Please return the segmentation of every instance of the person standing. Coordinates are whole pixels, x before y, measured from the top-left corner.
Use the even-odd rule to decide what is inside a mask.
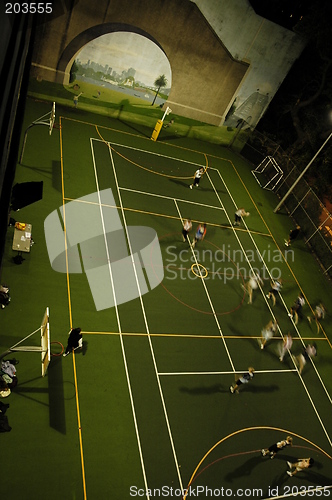
[[[186,242],[189,233],[192,229],[192,223],[190,219],[186,219],[185,221],[184,219],[182,233],[183,242]]]
[[[63,355],[64,357],[71,353],[73,351],[77,349],[82,347],[83,343],[81,331],[81,328],[75,328],[70,330],[66,349]]]
[[[75,108],[77,108],[78,104],[78,101],[79,97],[84,93],[83,92],[79,93],[80,94],[74,96],[73,100]]]
[[[301,459],[298,459],[297,462],[293,463],[287,461],[287,464],[290,469],[287,473],[290,476],[294,476],[298,472],[306,469],[311,468],[314,463],[314,459],[310,458],[305,458]],[[291,470],[294,469],[296,470]]]
[[[235,212],[235,218],[234,225],[238,225],[239,226],[242,220],[242,217],[246,217],[250,215],[250,213],[246,211],[242,206],[241,208],[237,208],[239,209]]]
[[[260,348],[263,350],[266,344],[273,336],[277,331],[277,320],[275,319],[274,321],[272,320],[263,328],[261,333]]]
[[[197,169],[194,175],[194,179],[193,184],[192,184],[189,186],[191,190],[194,187],[198,187],[199,185],[200,180],[204,173],[204,169],[203,167],[199,167],[201,168]]]
[[[257,289],[259,285],[264,287],[264,283],[262,279],[257,272],[254,275],[250,277],[249,281],[241,286],[246,293],[248,293],[249,298],[248,303],[248,304],[252,304],[252,301],[253,291]]]
[[[174,119],[171,119],[168,123],[163,125],[164,130],[165,129],[168,128],[174,124]]]
[[[303,349],[302,353],[295,358],[299,366],[299,373],[302,374],[303,369],[309,359],[316,356],[317,354],[317,350],[316,345],[314,342],[313,344],[309,344]]]
[[[203,241],[205,237],[206,233],[206,224],[204,223],[203,225],[201,224],[200,223],[198,227],[195,236],[192,242],[192,247],[195,248],[196,243],[199,241]]]
[[[255,370],[254,369],[253,367],[249,367],[247,372],[242,375],[236,382],[236,383],[230,386],[230,391],[233,395],[234,392],[238,392],[239,387],[243,384],[245,384],[249,383],[249,381],[253,379]]]
[[[276,297],[280,291],[282,287],[282,280],[280,279],[278,279],[274,281],[270,281],[271,287],[267,295],[265,296],[269,299],[272,298],[273,304],[274,307],[276,304]]]
[[[314,319],[316,323],[317,330],[317,334],[319,333],[320,329],[320,321],[324,319],[325,317],[325,308],[323,304],[321,302],[320,304],[316,306],[315,310],[312,317],[308,316],[307,315],[307,319],[311,324],[311,320]]]
[[[303,316],[302,315],[302,308],[305,304],[305,300],[303,295],[304,294],[300,293],[293,305],[290,309],[290,313],[288,313],[288,316],[292,318],[295,317],[295,325],[299,324],[298,323],[299,317]]]
[[[269,455],[272,460],[278,452],[282,450],[288,446],[292,446],[292,440],[293,440],[291,436],[287,436],[286,439],[280,441],[272,445],[268,448],[262,449],[261,452],[262,456],[264,456]]]
[[[279,359],[282,363],[286,353],[291,349],[293,342],[292,337],[290,333],[288,333],[286,337],[285,336],[281,344],[279,344],[279,352],[280,354]]]
[[[298,224],[296,227],[296,228],[290,231],[288,240],[285,240],[285,246],[289,247],[293,241],[297,238],[300,232],[301,228]]]

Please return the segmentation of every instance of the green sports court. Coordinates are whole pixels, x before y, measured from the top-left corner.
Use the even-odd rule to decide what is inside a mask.
[[[40,346],[40,324],[47,306],[49,310],[51,361],[43,378],[40,352],[13,352],[5,359],[17,359],[18,385],[3,402],[11,404],[7,414],[12,431],[1,435],[2,463],[1,495],[11,500],[32,499],[75,499],[186,498],[252,497],[256,498],[325,497],[332,495],[331,356],[331,285],[301,236],[287,249],[284,242],[295,223],[284,210],[273,212],[279,200],[273,192],[261,188],[252,174],[253,165],[226,148],[162,130],[157,141],[151,141],[153,127],[135,124],[56,104],[56,121],[51,135],[46,127],[33,127],[28,131],[23,158],[16,170],[15,183],[43,181],[43,199],[13,214],[16,221],[31,224],[34,244],[21,265],[14,264],[13,227],[8,227],[2,267],[2,282],[10,286],[11,304],[1,311],[1,353],[36,331],[23,345]],[[97,214],[114,213],[122,226],[114,236],[105,230],[100,236],[100,245],[94,254],[84,254],[84,239],[90,235],[89,206],[93,210],[92,225],[105,228]],[[106,281],[113,291],[113,307],[98,308],[85,269],[97,270],[107,266]],[[62,229],[50,227],[64,250],[63,264],[56,269],[52,268],[50,245],[45,237],[45,220],[55,212]],[[112,271],[116,264],[108,254],[121,236],[125,238],[129,272],[134,281],[118,275],[114,286]],[[51,103],[30,97],[26,104],[22,131],[50,109]],[[158,236],[147,252],[133,252],[130,228],[137,227],[142,235],[148,229]],[[182,223],[189,217],[192,221],[191,241],[199,224],[207,223],[206,237],[194,247],[182,239]],[[84,347],[63,358],[70,328],[81,327]],[[292,477],[287,476],[287,462],[312,456],[315,466]],[[293,438],[293,446],[279,452],[273,460],[261,456],[261,450],[289,436]],[[262,351],[259,343],[262,329],[272,318],[278,320],[277,332]],[[254,291],[252,305],[242,287],[253,273],[259,272],[264,284]],[[309,343],[316,343],[317,356],[309,360],[300,374],[296,358]],[[232,395],[229,387],[251,366],[255,368],[254,380]],[[303,315],[297,325],[287,314],[300,292],[305,296]],[[65,238],[69,207],[76,207],[75,227],[80,243]],[[317,334],[316,324],[307,320],[322,300],[328,312]],[[283,286],[274,306],[267,296],[271,280],[281,277]],[[293,346],[280,363],[279,348],[288,331],[293,337]],[[242,206],[251,214],[238,226],[234,226],[234,212]],[[82,271],[71,273],[70,248],[76,249]],[[198,188],[189,189],[195,171],[202,166],[205,172]],[[114,196],[111,204],[103,203],[100,194],[106,191]],[[130,289],[134,296],[129,300],[118,291]],[[153,259],[160,251],[161,261]]]

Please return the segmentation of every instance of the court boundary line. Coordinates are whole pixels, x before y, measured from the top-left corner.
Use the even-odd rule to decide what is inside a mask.
[[[232,166],[232,167],[249,197],[261,219],[263,223],[267,229],[273,240],[276,247],[280,252],[284,259],[286,264],[296,283],[299,289],[304,296],[306,301],[310,308],[313,314],[314,311],[301,286],[292,269],[289,265],[288,262],[276,241],[265,220],[259,210],[249,191],[240,176],[233,162],[229,160]],[[328,342],[332,350],[332,344],[330,340],[327,336],[325,330],[320,323],[320,327]],[[220,170],[214,169],[218,172]],[[221,178],[221,174],[219,173],[219,174]]]
[[[232,163],[230,160],[226,159],[224,160],[231,163]],[[62,151],[61,153],[61,164],[62,162]],[[173,147],[177,147],[178,146],[170,145]],[[70,308],[70,316],[71,314],[71,306]],[[272,234],[271,233],[271,237],[274,239]],[[153,334],[150,334],[151,337]],[[118,131],[117,131],[118,133],[120,132]],[[62,145],[61,141],[60,142]],[[61,131],[60,132],[61,134]]]
[[[272,277],[269,268],[266,263],[260,251],[256,242],[247,226],[246,222],[244,220],[243,223],[248,230],[248,234],[253,244],[260,259],[272,280]],[[332,399],[318,371],[314,360],[310,356],[310,361],[327,397],[332,405]],[[237,206],[233,197],[229,190],[227,185],[224,180],[220,172],[221,171],[217,171],[219,176],[223,183],[235,207]],[[297,326],[293,318],[290,318],[294,328],[298,336],[301,340],[303,347],[305,347],[305,343]],[[288,314],[289,309],[286,304],[282,295],[281,292],[278,292],[278,296],[279,296],[284,307]],[[266,299],[265,295],[261,287],[259,286],[261,292],[263,296],[265,301],[268,305],[272,315],[274,316],[272,309],[269,303]],[[259,212],[258,212],[265,226],[271,235],[272,234],[262,216]],[[295,279],[295,276],[290,267],[286,259],[284,259],[287,266]],[[282,253],[274,238],[273,239],[274,242],[281,255]],[[278,329],[281,333],[281,330],[278,324]],[[330,441],[330,442],[332,446],[332,441]],[[254,207],[258,210],[256,206]],[[296,282],[298,284],[297,279]]]
[[[127,145],[122,144],[111,141],[106,141],[107,143],[111,145],[112,149],[118,154],[120,154],[112,147],[113,145],[117,146],[148,154],[152,154],[152,155],[172,160],[179,162],[178,161],[199,167],[202,167],[203,165],[183,159],[165,155],[165,154],[158,153],[154,151],[146,150]],[[105,140],[103,139],[95,139],[101,142],[105,142]],[[155,173],[157,172],[151,170],[150,173]],[[138,164],[134,163],[135,165],[139,166]],[[192,176],[191,176],[187,178],[192,178]],[[183,179],[183,176],[179,178]],[[201,152],[200,154],[205,154]]]
[[[164,195],[154,193],[150,193],[143,191],[124,187],[120,187],[121,192],[122,191],[126,191],[143,195],[155,197],[172,201],[175,200],[179,202],[196,205],[202,207],[214,209],[222,211],[224,211],[225,210],[221,207],[209,205],[193,201]]]
[[[246,370],[245,368],[244,370],[228,371],[210,371],[188,372],[160,372],[159,375],[162,376],[171,376],[194,375],[235,375],[237,374],[242,375]],[[276,369],[274,370],[255,370],[255,375],[257,374],[276,373],[281,373],[296,372],[296,370],[294,369]]]
[[[150,347],[150,351],[155,371],[156,379],[159,390],[159,394],[164,412],[164,416],[171,446],[174,460],[179,482],[181,488],[183,488],[183,484],[174,442],[169,420],[165,401],[158,372],[156,359],[150,335],[148,335],[148,339]],[[147,333],[149,333],[149,328],[144,305],[137,273],[136,266],[133,256],[132,248],[124,211],[121,209],[124,227],[130,252],[137,285],[142,312]],[[123,206],[117,176],[115,165],[111,148],[109,148],[109,153],[115,179],[119,200],[121,207]]]
[[[94,152],[93,142],[90,137],[90,144],[93,161],[93,165],[97,190],[103,230],[104,240],[108,260],[108,264],[114,302],[114,306],[119,330],[120,336],[120,341],[125,371],[130,402],[131,402],[132,413],[137,442],[141,465],[144,484],[147,489],[148,487],[146,473],[143,454],[136,413],[133,395],[130,380],[128,367],[126,355],[122,336],[121,335],[121,322],[117,302],[113,277],[106,234],[106,231],[102,209],[97,169]]]
[[[161,217],[172,219],[180,220],[180,217],[178,217],[166,214],[161,214],[149,211],[126,207],[122,207],[124,211],[128,211]],[[218,227],[229,230],[234,230],[238,232],[242,232],[247,233],[247,230],[242,228],[233,228],[229,225],[225,225],[209,222],[208,225],[214,227]],[[137,194],[150,195],[159,198],[167,198],[162,195],[152,193],[142,192],[135,190],[131,190],[127,188],[122,188],[118,188],[123,191],[137,192]],[[68,201],[86,204],[98,205],[97,203],[90,201],[76,199],[65,197],[64,199]],[[219,207],[215,207],[194,202],[188,202],[191,204],[196,204],[196,205],[214,209],[215,208],[223,212],[223,209]],[[256,231],[251,231],[252,234],[256,234],[265,237],[271,238],[271,234],[263,233]],[[119,209],[119,211],[121,207],[115,205],[101,204],[101,206]],[[186,201],[181,199],[168,197],[170,201],[176,200],[181,202],[186,203]],[[191,219],[194,222],[200,222],[199,220]]]
[[[179,338],[187,338],[210,339],[217,339],[221,340],[221,335],[206,335],[192,334],[162,333],[157,333],[135,332],[121,332],[121,335],[126,336],[147,336],[156,337]],[[256,340],[261,338],[261,336],[235,335],[224,335],[224,339],[251,339]],[[82,334],[87,335],[120,335],[120,332],[94,331],[82,331]],[[276,337],[271,337],[270,341],[277,340],[282,340],[281,336]],[[301,341],[300,337],[296,337],[292,340],[297,341]],[[315,337],[306,337],[307,340],[315,340]],[[320,338],[316,341],[325,341],[325,338]]]
[[[224,347],[226,351],[230,364],[233,370],[233,372],[235,368],[229,351],[225,340],[223,334],[221,326],[209,293],[208,288],[204,279],[201,279],[202,284],[204,289],[214,317],[218,330],[223,341]],[[198,264],[197,258],[191,243],[188,235],[187,234],[187,239],[193,256],[196,264],[197,266]],[[174,202],[182,223],[183,226],[183,218],[180,211],[176,201],[174,198]],[[200,273],[201,275],[201,271],[199,271]]]
[[[296,436],[297,437],[313,446],[316,450],[317,449],[328,458],[332,461],[332,457],[320,447],[311,441],[298,434],[288,430],[271,426],[256,426],[254,427],[249,427],[240,429],[229,434],[225,436],[217,442],[207,451],[203,457],[199,462],[191,476],[187,486],[185,495],[183,496],[183,500],[186,500],[188,494],[189,488],[193,482],[197,472],[204,461],[210,453],[214,450],[222,443],[228,439],[239,434],[249,431],[268,430],[272,430],[282,432],[288,435]],[[288,495],[277,496],[272,498],[285,498],[293,495],[294,494]],[[319,486],[317,488],[325,488]]]
[[[321,418],[319,413],[301,374],[299,372],[298,368],[295,363],[294,358],[288,349],[291,359],[301,381],[304,389],[320,424],[330,445],[332,446],[332,441]],[[316,374],[331,404],[332,400],[330,395],[318,372],[312,359],[310,357],[310,360],[315,369]],[[250,233],[250,229],[248,231],[249,236],[256,249],[261,257],[261,261],[271,277],[271,273],[264,260],[261,254],[253,237]],[[217,170],[218,174],[220,177],[235,207],[238,207],[226,184],[221,175],[219,170]],[[271,313],[273,318],[275,319],[272,309],[269,303],[266,299],[266,297],[261,287],[258,283],[260,290],[269,309]],[[209,174],[207,172],[207,175],[214,190],[219,200],[220,198],[218,192],[217,192]],[[292,321],[300,339],[301,339],[303,345],[305,345],[296,324]],[[280,293],[279,294],[286,309],[288,312],[288,309]],[[282,331],[278,324],[278,329],[284,339]],[[244,225],[248,229],[245,221],[243,221]],[[251,263],[247,260],[252,270]],[[243,248],[242,243],[241,244],[241,248]],[[244,253],[245,257],[247,258],[246,254]],[[224,212],[228,215],[227,211]]]
[[[160,176],[169,178],[182,179],[182,180],[186,179],[190,179],[194,176],[176,176],[155,171],[141,165],[126,157],[115,149],[111,144],[113,144],[112,143],[105,140],[100,133],[97,125],[95,125],[96,130],[101,139],[100,143],[101,142],[106,143],[110,151],[111,150],[120,157],[124,159],[128,162],[143,170],[147,171],[149,173]]]

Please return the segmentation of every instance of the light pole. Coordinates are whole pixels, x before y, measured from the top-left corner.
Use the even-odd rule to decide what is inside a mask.
[[[302,173],[299,176],[281,200],[274,210],[274,213],[277,213],[280,208],[286,199],[293,190],[300,180],[319,154],[328,142],[332,136],[332,133],[331,133],[320,148],[319,149],[311,160],[304,169]]]

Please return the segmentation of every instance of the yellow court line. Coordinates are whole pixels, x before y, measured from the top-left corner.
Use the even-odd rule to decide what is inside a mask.
[[[86,489],[85,472],[84,461],[83,450],[82,431],[80,415],[79,401],[78,392],[77,376],[76,367],[75,357],[75,353],[74,350],[72,354],[73,364],[74,376],[75,392],[76,406],[77,410],[78,428],[79,435],[80,451],[81,458],[82,476],[83,482],[84,500],[88,499],[87,498]]]
[[[147,141],[151,144],[151,138],[144,137],[141,135],[130,132],[123,131],[102,125],[99,124],[98,127],[103,129],[121,134],[127,135],[133,137],[139,138],[141,140]],[[163,142],[162,144],[169,147],[174,148],[180,149],[184,151],[187,151],[199,154],[206,154],[201,151],[196,150],[184,147],[176,144],[172,144],[167,142]],[[87,122],[73,118],[65,117],[61,117],[64,119],[85,125],[91,126],[92,127],[96,127],[96,124],[94,123]],[[214,158],[224,160],[230,162],[230,160],[226,159],[210,154],[208,155]]]
[[[69,314],[70,328],[72,329],[73,325],[72,320],[71,295],[70,291],[70,287],[68,259],[68,252],[66,234],[65,202],[64,189],[64,177],[63,154],[62,137],[62,133],[61,116],[60,119],[60,154],[61,174],[62,196],[63,211],[64,231],[65,248],[66,264],[66,274],[67,286],[68,300]],[[86,487],[85,472],[83,450],[82,436],[80,416],[78,394],[78,389],[76,369],[75,358],[73,351],[73,357],[74,379],[76,400],[77,414],[79,435],[80,451],[81,460],[82,478],[83,484],[84,500],[87,498],[86,491]]]
[[[153,174],[169,178],[180,179],[191,179],[194,177],[192,176],[174,176],[167,174],[160,173],[143,166],[131,160],[117,151],[116,149],[112,147],[110,143],[105,140],[100,133],[96,124],[95,127],[98,134],[102,141],[103,142],[107,145],[109,149],[128,162],[136,166]]]
[[[265,220],[259,210],[249,191],[244,183],[235,166],[231,161],[233,168],[249,197],[261,219],[263,223],[267,229],[272,238],[274,243],[281,254],[288,268],[296,283],[304,297],[312,312],[314,311],[301,286],[288,262],[283,253],[279,247],[276,241]],[[332,344],[326,334],[323,328],[321,327],[322,332],[326,338],[328,342],[330,347],[332,348]]]
[[[69,316],[70,328],[72,328],[72,314],[71,303],[70,284],[69,275],[68,268],[69,270],[68,261],[68,257],[66,231],[66,221],[65,200],[64,191],[65,193],[64,184],[64,177],[63,154],[63,147],[61,117],[59,122],[60,126],[60,155],[61,175],[62,197],[63,212],[64,232],[65,251],[66,265],[66,269],[67,291],[68,296]]]
[[[181,220],[180,217],[163,214],[131,208],[121,207],[115,205],[101,204],[101,206],[106,207],[120,209],[127,211],[144,214],[145,215],[150,215],[172,219],[177,220]],[[240,228],[234,228],[228,225],[225,225],[207,222],[208,227],[218,227],[222,229],[234,230],[247,233],[249,232],[248,230]],[[63,200],[73,202],[89,204],[96,205],[100,206],[98,203],[94,202],[69,198],[67,197]],[[267,237],[271,237],[271,234],[263,233],[251,230],[250,229],[250,233]],[[202,221],[193,219],[192,218],[192,222],[196,223],[200,223]]]
[[[186,338],[213,339],[223,339],[218,335],[210,335],[188,334],[159,333],[130,332],[116,332],[94,331],[82,331],[82,334],[87,335],[102,335],[125,336],[130,336],[153,337],[163,337]],[[226,339],[261,339],[261,336],[229,335],[222,336]],[[303,337],[304,340],[325,341],[325,338],[307,337]],[[280,337],[271,337],[270,341],[271,340],[277,340],[281,341],[283,337],[279,336]],[[293,341],[300,340],[302,339],[299,337],[293,337]]]
[[[196,467],[191,477],[187,487],[186,492],[182,500],[186,500],[189,489],[192,483],[199,468],[203,462],[207,457],[217,446],[233,436],[249,431],[262,430],[270,430],[283,432],[287,435],[291,435],[305,441],[315,448],[319,450],[323,454],[331,460],[332,460],[331,456],[316,444],[304,437],[285,429],[267,426],[259,426],[255,427],[243,428],[228,435],[223,438],[210,448],[210,450],[205,454]]]

